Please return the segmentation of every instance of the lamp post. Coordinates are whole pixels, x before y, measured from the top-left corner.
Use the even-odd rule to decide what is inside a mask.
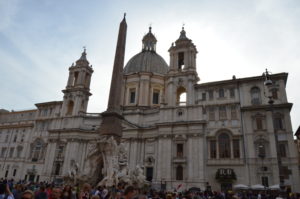
[[[266,183],[264,177],[264,166],[263,161],[265,157],[265,147],[263,143],[262,136],[260,136],[260,139],[258,149],[258,154],[259,158],[261,158],[262,163],[261,167],[262,177],[262,183],[264,187],[264,192],[266,188]]]
[[[282,170],[282,163],[281,156],[279,151],[278,132],[276,126],[275,127],[274,114],[273,105],[274,101],[272,96],[270,95],[265,97],[269,98],[268,99],[268,103],[270,107],[271,114],[273,127],[274,133],[275,142],[277,159],[278,169],[279,180],[280,192],[281,195],[284,196],[284,176]],[[264,79],[265,77],[264,84],[267,88],[268,88],[273,85],[273,83],[270,76],[270,72],[266,69],[266,70],[263,74]]]

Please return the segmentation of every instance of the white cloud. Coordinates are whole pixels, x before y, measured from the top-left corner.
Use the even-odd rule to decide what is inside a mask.
[[[169,63],[168,48],[179,36],[182,24],[184,21],[188,37],[193,40],[198,49],[197,62],[198,72],[202,82],[230,79],[234,75],[241,77],[260,75],[267,66],[273,73],[290,72],[287,88],[289,100],[295,103],[292,113],[294,129],[299,125],[300,108],[298,104],[300,96],[297,92],[300,60],[300,38],[299,5],[298,1],[288,0],[240,1],[236,0],[224,1],[190,1],[186,2],[168,1],[126,3],[122,1],[112,1],[108,3],[92,1],[88,4],[84,2],[69,5],[65,0],[58,5],[50,1],[34,2],[29,6],[22,5],[16,0],[8,1],[0,0],[0,28],[5,36],[9,38],[23,58],[16,56],[14,50],[7,51],[6,46],[0,46],[0,64],[10,66],[5,72],[16,90],[28,85],[27,91],[23,91],[22,96],[26,100],[26,104],[32,104],[45,101],[62,99],[61,91],[65,86],[68,74],[68,67],[79,58],[83,46],[87,45],[88,58],[94,69],[91,85],[92,96],[89,102],[89,112],[96,112],[104,111],[107,104],[109,88],[117,37],[119,23],[125,10],[127,14],[128,31],[127,32],[126,61],[141,50],[141,39],[148,30],[148,25],[152,22],[153,30],[158,39],[157,50]],[[1,99],[1,104],[9,104],[12,98]],[[18,92],[12,95],[17,98]],[[7,86],[5,92],[10,92]],[[22,83],[26,78],[28,82]],[[19,76],[15,76],[16,72]]]

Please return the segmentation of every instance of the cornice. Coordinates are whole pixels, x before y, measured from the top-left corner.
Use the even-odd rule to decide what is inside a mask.
[[[288,108],[289,110],[290,111],[293,105],[293,103],[285,103],[281,104],[277,104],[269,105],[270,104],[257,105],[245,106],[241,107],[241,111],[243,112],[247,111],[262,110],[268,110],[281,109]]]

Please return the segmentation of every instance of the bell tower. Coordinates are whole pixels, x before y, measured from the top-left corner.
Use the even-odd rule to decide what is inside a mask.
[[[167,102],[168,106],[186,106],[195,104],[194,95],[194,86],[199,79],[196,69],[196,58],[197,50],[191,39],[187,38],[186,33],[183,26],[179,38],[173,43],[169,49],[170,57],[170,68],[167,75],[167,90],[166,94]]]
[[[61,112],[62,116],[74,116],[79,114],[79,112],[86,112],[88,104],[89,96],[91,96],[90,89],[91,75],[92,77],[93,70],[86,57],[86,50],[85,48],[79,60],[77,60],[75,66],[73,63],[69,70],[69,76],[66,88],[62,91],[64,95],[63,103]]]
[[[175,46],[173,42],[172,45],[169,50],[170,56],[170,67],[171,71],[196,71],[196,57],[197,51],[196,47],[192,42],[192,40],[191,40],[186,37],[186,33],[184,29],[184,27],[182,27],[182,31],[180,32],[180,36],[175,42]]]

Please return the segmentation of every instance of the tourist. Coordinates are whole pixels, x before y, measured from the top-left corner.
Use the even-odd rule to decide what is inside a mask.
[[[34,195],[33,191],[29,190],[27,190],[23,192],[21,196],[21,199],[34,199]]]
[[[91,188],[90,184],[86,183],[84,183],[82,187],[82,189],[80,193],[79,194],[79,199],[90,199],[92,194],[91,193]]]
[[[100,199],[99,195],[94,195],[90,198],[93,199]]]
[[[75,199],[76,197],[72,192],[72,187],[70,185],[66,185],[63,190],[62,193],[62,199]]]
[[[35,199],[48,199],[48,194],[47,194],[45,186],[41,185],[43,186],[40,186],[39,192],[38,190],[35,195]]]
[[[14,197],[10,190],[9,185],[8,186],[7,182],[3,181],[5,182],[1,182],[0,185],[0,199],[14,199]]]
[[[125,189],[124,194],[124,199],[133,199],[135,197],[136,193],[136,189],[132,186],[129,186]]]
[[[60,188],[56,187],[54,189],[53,187],[50,197],[50,199],[61,199],[61,195],[62,191]]]
[[[12,191],[13,194],[15,199],[21,199],[22,194],[23,190],[23,188],[22,184],[16,184],[14,189]]]
[[[108,192],[108,188],[107,190],[106,186],[104,186],[102,191],[101,194],[101,198],[103,199],[107,199],[109,195]]]

